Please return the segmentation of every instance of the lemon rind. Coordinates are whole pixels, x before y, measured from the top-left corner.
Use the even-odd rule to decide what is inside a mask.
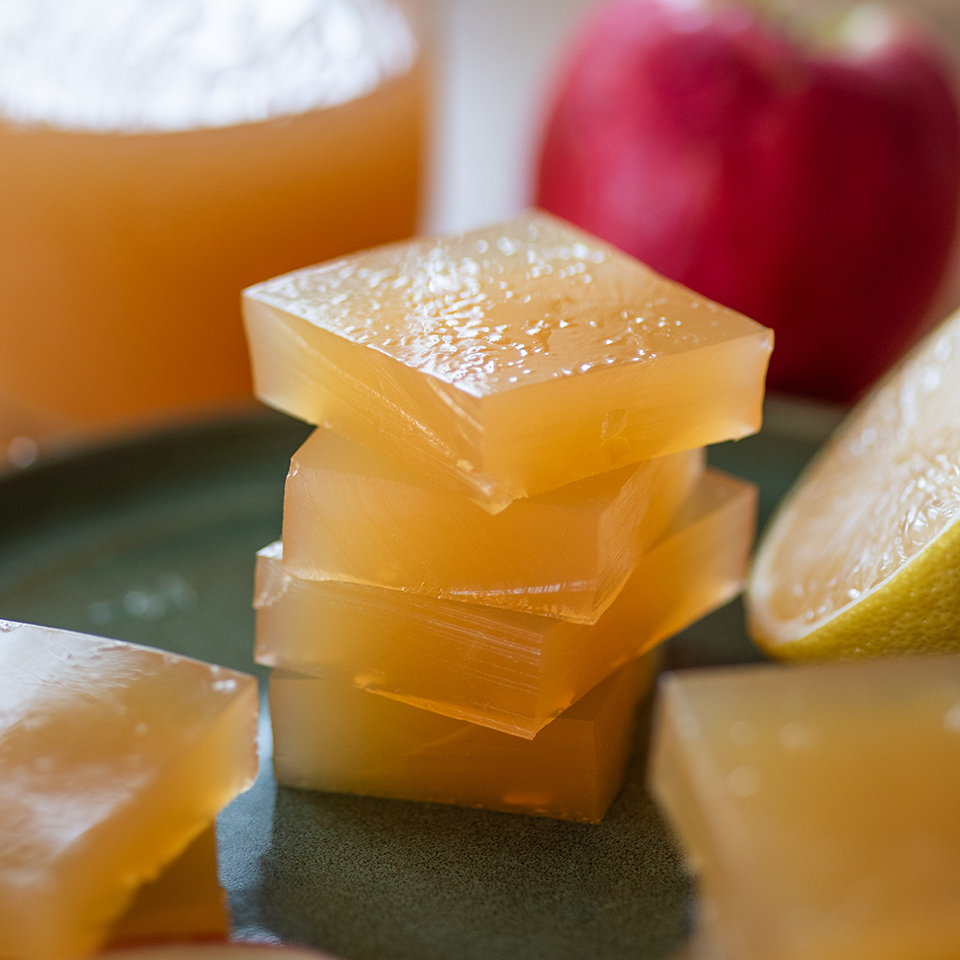
[[[790,625],[800,621],[780,622],[760,613],[756,601],[748,607],[747,629],[755,644],[766,654],[776,659],[813,661],[885,655],[960,652],[960,520],[955,520],[942,533],[868,593],[823,619],[816,621],[800,636],[785,638]]]

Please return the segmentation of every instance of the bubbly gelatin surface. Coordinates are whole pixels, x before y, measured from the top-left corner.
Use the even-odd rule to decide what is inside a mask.
[[[373,251],[298,272],[257,286],[247,296],[290,312],[357,345],[368,346],[477,397],[626,363],[642,364],[758,332],[759,325],[664,278],[606,244],[545,214],[531,213],[499,226],[450,238],[422,239]]]
[[[252,783],[257,767],[255,738],[258,705],[255,680],[248,676],[157,650],[49,628],[0,621],[0,958],[26,960],[76,956],[97,948],[140,886],[181,853],[226,803]]]
[[[701,880],[708,939],[716,939],[728,956],[752,960],[797,960],[811,956],[831,960],[893,960],[900,957],[939,960],[960,955],[960,741],[960,656],[947,656],[796,667],[766,666],[677,673],[664,676],[651,770],[652,785]]]
[[[637,703],[649,687],[655,672],[656,654],[652,652],[620,668],[528,741],[370,694],[351,685],[279,670],[271,678],[270,700],[274,737],[274,761],[278,782],[290,786],[460,805],[599,823],[619,788],[630,750]]]
[[[662,277],[608,245],[546,214],[530,211],[506,223],[451,238],[431,238],[380,248],[276,278],[244,291],[245,313],[257,392],[267,402],[310,422],[320,423],[414,465],[425,476],[468,493],[495,511],[514,500],[631,462],[753,432],[758,426],[764,374],[772,343],[771,331]]]
[[[285,489],[283,539],[284,566],[289,572],[307,579],[333,579],[413,591],[426,595],[517,610],[593,624],[621,590],[641,554],[655,542],[703,474],[703,450],[683,451],[595,476],[536,497],[519,500],[494,517],[466,498],[423,482],[406,467],[319,427],[293,457]]]
[[[528,739],[618,666],[730,599],[739,591],[754,530],[757,491],[752,485],[708,469],[660,539],[639,561],[624,588],[595,625],[585,625],[525,613],[334,580],[306,580],[284,570],[282,543],[272,544],[258,554],[255,605],[257,609],[256,660],[262,664],[347,682],[384,696]]]

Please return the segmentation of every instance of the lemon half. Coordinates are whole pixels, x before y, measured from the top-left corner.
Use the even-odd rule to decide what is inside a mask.
[[[960,316],[957,312],[920,343],[844,421],[781,504],[760,543],[747,587],[748,630],[756,643],[774,658],[815,660],[866,655],[960,650]]]

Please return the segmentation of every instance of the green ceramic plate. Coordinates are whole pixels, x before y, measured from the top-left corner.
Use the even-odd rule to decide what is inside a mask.
[[[229,894],[238,939],[294,942],[320,947],[349,960],[613,960],[669,957],[688,934],[692,896],[676,848],[643,787],[644,753],[650,715],[647,703],[638,728],[637,750],[624,787],[601,826],[425,804],[278,789],[267,761],[254,788],[224,811],[218,823],[222,881]],[[283,481],[289,459],[309,428],[277,414],[265,413],[147,436],[41,464],[0,478],[0,617],[68,628],[166,648],[266,676],[252,661],[254,619],[250,604],[255,551],[280,535]],[[795,403],[771,404],[761,435],[711,450],[712,463],[759,483],[763,519],[835,422],[834,413]],[[741,607],[735,602],[671,641],[667,662],[678,667],[758,659],[743,632]],[[269,729],[263,724],[262,757],[269,757]]]

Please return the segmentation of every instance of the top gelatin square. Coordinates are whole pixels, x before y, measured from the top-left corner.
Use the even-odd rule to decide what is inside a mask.
[[[494,513],[513,501],[639,460],[746,435],[759,428],[765,370],[773,344],[771,331],[660,276],[629,256],[551,216],[531,210],[508,222],[454,237],[421,239],[383,247],[278,277],[244,291],[244,310],[257,396],[287,413],[334,430],[408,464],[426,478],[464,494]]]

